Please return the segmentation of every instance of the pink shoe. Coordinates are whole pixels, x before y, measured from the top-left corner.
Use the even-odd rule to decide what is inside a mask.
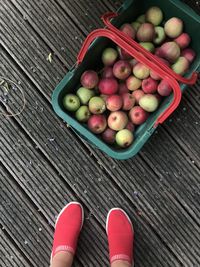
[[[132,267],[133,261],[133,250],[134,236],[134,232],[132,224],[129,217],[128,216],[122,209],[118,208],[114,208],[109,211],[109,212],[107,216],[106,226],[106,230],[108,238],[109,247],[110,263],[112,263],[117,260],[123,260],[129,262]]]
[[[51,262],[56,253],[63,251],[72,252],[70,253],[75,254],[77,246],[78,238],[83,224],[84,218],[84,213],[83,208],[81,204],[77,202],[71,202],[65,206],[61,211],[58,216],[57,220],[56,220],[54,237],[53,246],[51,257]]]

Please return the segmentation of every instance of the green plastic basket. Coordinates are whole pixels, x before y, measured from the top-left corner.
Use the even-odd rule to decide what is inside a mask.
[[[72,129],[88,142],[103,151],[111,157],[118,159],[127,159],[132,157],[138,153],[138,152],[147,141],[156,129],[157,125],[155,124],[158,118],[169,106],[173,100],[173,94],[165,99],[160,106],[158,110],[153,113],[144,124],[138,127],[135,133],[135,138],[134,142],[130,147],[123,149],[116,148],[107,144],[99,137],[91,132],[86,125],[80,123],[69,113],[64,109],[62,101],[64,96],[68,93],[75,92],[80,85],[79,81],[82,73],[86,70],[98,68],[101,64],[101,54],[105,47],[112,45],[111,40],[105,37],[98,37],[91,44],[81,64],[74,66],[65,76],[55,89],[52,96],[52,104],[55,111],[60,117],[73,127]],[[132,22],[135,18],[144,13],[151,6],[159,6],[163,11],[166,20],[174,16],[181,18],[185,24],[185,30],[192,38],[191,46],[195,51],[197,55],[185,77],[189,77],[193,72],[200,69],[200,47],[199,43],[200,37],[200,17],[189,7],[178,0],[167,0],[163,1],[157,0],[128,0],[122,5],[118,11],[119,16],[111,21],[114,26],[119,28],[124,22]],[[188,87],[184,84],[180,86],[182,92]]]

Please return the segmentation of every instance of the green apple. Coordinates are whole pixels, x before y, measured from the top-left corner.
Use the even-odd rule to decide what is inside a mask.
[[[95,92],[93,90],[82,87],[80,87],[77,91],[77,93],[76,93],[80,100],[81,104],[85,105],[88,104],[89,100],[95,95]]]
[[[145,14],[141,15],[135,20],[140,23],[145,23]]]
[[[80,107],[80,101],[78,97],[79,96],[77,96],[73,94],[67,94],[63,99],[63,105],[65,108],[66,109],[69,111],[74,112]]]
[[[155,111],[158,107],[159,103],[158,98],[154,95],[150,94],[146,94],[140,98],[139,103],[140,107],[142,107],[145,111],[150,112],[151,112]]]
[[[156,27],[155,28],[155,37],[153,41],[156,45],[159,45],[160,44],[165,40],[166,36],[165,32],[163,27],[158,26]]]
[[[136,32],[138,30],[141,24],[140,22],[136,21],[134,22],[132,22],[131,25],[135,30]]]
[[[155,49],[155,48],[153,44],[154,43],[148,42],[140,42],[140,45],[147,50],[153,53]]]
[[[127,129],[123,129],[119,131],[118,131],[116,135],[116,142],[119,146],[124,148],[130,146],[132,143],[134,139],[133,133],[129,130]]]
[[[84,105],[83,106],[79,106],[81,107],[76,111],[75,116],[78,121],[83,122],[87,122],[91,114],[89,110],[88,106]]]
[[[91,98],[89,102],[89,109],[91,113],[96,114],[102,114],[106,109],[106,104],[103,98],[99,96],[95,96]]]

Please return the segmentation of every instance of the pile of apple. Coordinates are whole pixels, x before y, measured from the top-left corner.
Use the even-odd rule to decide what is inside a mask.
[[[112,46],[105,49],[102,54],[102,62],[104,66],[98,73],[93,70],[88,70],[83,73],[80,80],[81,86],[76,92],[76,94],[66,94],[62,102],[67,111],[75,112],[75,117],[79,122],[86,123],[89,129],[94,133],[100,135],[103,140],[109,144],[116,144],[122,148],[130,146],[134,139],[134,131],[137,126],[143,124],[147,119],[149,115],[157,109],[162,98],[171,94],[172,89],[168,83],[161,79],[158,74],[133,58],[125,51],[121,48]],[[176,17],[171,18],[163,24],[163,11],[158,7],[152,7],[147,10],[146,14],[139,16],[136,21],[122,25],[120,29],[131,38],[136,40],[146,49],[155,54],[158,59],[165,64],[178,74],[183,75],[188,69],[195,57],[195,53],[189,46],[191,39],[189,35],[183,31],[184,28],[182,20]]]

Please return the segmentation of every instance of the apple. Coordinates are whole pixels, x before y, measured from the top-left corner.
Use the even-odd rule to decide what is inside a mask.
[[[113,48],[107,48],[103,51],[102,56],[102,61],[105,66],[112,66],[117,59],[118,55],[118,52]]]
[[[129,62],[132,68],[139,62],[134,58],[133,58],[129,60]]]
[[[153,41],[156,45],[160,45],[165,40],[166,36],[165,32],[163,27],[159,26],[158,26],[156,27],[155,28],[155,36]]]
[[[138,106],[140,98],[144,95],[144,91],[139,89],[140,90],[136,90],[132,92],[132,96],[133,95],[135,99],[135,102]]]
[[[116,138],[116,142],[120,147],[125,148],[131,145],[134,139],[133,133],[129,130],[127,129],[124,129],[120,130],[118,133],[117,131]]]
[[[124,82],[123,82],[119,84],[118,94],[121,95],[125,93],[129,93],[129,90]]]
[[[162,80],[158,86],[157,91],[159,94],[159,95],[164,96],[169,96],[173,90],[172,91],[172,87],[168,84],[170,83],[168,83],[164,80]]]
[[[101,76],[103,78],[114,78],[113,72],[113,68],[109,66],[108,66],[104,68]]]
[[[107,126],[107,122],[105,116],[101,114],[99,116],[99,114],[97,115],[93,115],[89,118],[87,123],[88,127],[93,133],[98,134],[102,133],[106,128]]]
[[[139,28],[141,24],[140,22],[136,21],[134,22],[132,22],[131,25],[135,30],[136,33]]]
[[[133,76],[129,76],[129,77],[126,81],[126,85],[129,90],[132,91],[136,90],[141,87],[142,82],[141,80],[132,75]]]
[[[160,24],[162,22],[163,18],[163,14],[162,10],[158,7],[156,6],[152,6],[154,7],[150,7],[147,11],[145,15],[146,22],[147,21],[151,23],[156,26]]]
[[[158,108],[159,102],[156,96],[151,94],[146,94],[140,99],[139,104],[144,110],[148,112],[152,112],[156,110]]]
[[[150,73],[150,69],[141,63],[137,63],[133,68],[133,74],[139,79],[144,79],[148,77],[149,77]]]
[[[73,112],[74,112],[79,109],[80,105],[80,101],[78,97],[79,96],[77,96],[73,94],[67,94],[63,99],[63,106],[64,106],[66,110]]]
[[[118,91],[118,83],[116,79],[114,78],[105,78],[101,79],[98,86],[99,88],[100,93],[103,94],[109,95],[114,94]]]
[[[135,99],[133,95],[128,93],[126,93],[122,95],[122,101],[123,103],[122,110],[130,110],[135,104]]]
[[[124,24],[120,27],[120,29],[123,33],[127,35],[131,38],[134,39],[135,38],[135,34],[136,34],[135,30],[131,25],[131,24],[126,23]]]
[[[131,131],[132,132],[136,131],[135,130],[135,125],[130,121],[128,121],[128,122],[125,129],[127,129]]]
[[[181,35],[181,34],[183,30],[183,21],[180,19],[176,17],[173,17],[171,18],[167,21],[166,22],[164,26],[164,29],[167,36],[171,38],[176,38]]]
[[[79,106],[81,107],[76,111],[75,116],[78,121],[83,122],[87,122],[91,114],[89,110],[88,106],[84,105],[83,106]]]
[[[132,108],[129,113],[129,117],[133,124],[137,125],[141,125],[142,124],[146,121],[148,117],[148,113],[141,107],[140,106],[136,106]]]
[[[136,20],[137,22],[141,23],[145,23],[145,14],[143,14],[139,16]]]
[[[153,43],[149,42],[140,42],[139,44],[144,48],[149,51],[153,53],[155,49],[155,47]]]
[[[106,105],[104,100],[99,96],[95,96],[91,98],[89,102],[89,109],[91,113],[96,114],[102,114],[106,109]]]
[[[116,131],[113,130],[109,128],[107,128],[102,134],[102,138],[106,143],[111,144],[115,143]]]
[[[150,75],[152,79],[157,80],[161,80],[161,78],[156,72],[151,69],[150,71]],[[158,59],[167,66],[170,67],[170,66],[169,62],[165,59],[157,57],[157,59]]]
[[[181,35],[177,37],[174,41],[178,44],[181,49],[184,49],[188,47],[191,41],[191,40],[190,36],[186,33],[182,33]]]
[[[117,47],[118,52],[119,54],[119,58],[122,60],[128,60],[132,58],[132,56],[130,54],[120,47]]]
[[[162,57],[169,61],[171,63],[173,63],[179,58],[180,54],[180,50],[179,46],[175,43],[177,42],[167,42],[163,44],[160,48],[159,52],[161,56],[159,57]]]
[[[81,77],[80,82],[81,80],[81,85],[86,88],[91,89],[92,89],[97,86],[97,85],[99,81],[98,75],[95,71],[91,70],[88,70],[84,72]]]
[[[194,50],[190,49],[191,48],[187,48],[183,50],[181,54],[181,56],[185,57],[191,64],[192,62],[196,56],[196,52],[195,54]]]
[[[111,112],[108,118],[108,124],[109,128],[114,129],[112,130],[118,131],[124,129],[128,122],[128,118],[125,112],[121,111],[114,111],[116,112]]]
[[[76,93],[80,100],[81,104],[86,105],[89,101],[95,94],[95,92],[93,90],[82,87],[80,87],[77,91]]]
[[[149,42],[153,41],[153,40],[155,36],[155,31],[154,26],[150,23],[144,23],[142,24],[141,24],[137,32],[137,37],[138,41],[143,42]]]
[[[120,110],[123,104],[122,96],[118,95],[114,94],[116,95],[111,95],[107,98],[106,102],[106,106],[108,110],[113,111],[115,111]]]
[[[189,64],[189,61],[184,57],[179,57],[178,59],[171,67],[174,72],[180,75],[186,74],[184,73],[188,70],[190,62]]]
[[[142,88],[144,92],[144,93],[151,94],[156,92],[157,91],[158,83],[158,82],[150,77],[148,78],[143,80],[142,83]]]
[[[121,80],[124,80],[128,78],[131,73],[131,67],[130,63],[124,60],[120,60],[118,61],[114,64],[113,71],[115,77]]]

